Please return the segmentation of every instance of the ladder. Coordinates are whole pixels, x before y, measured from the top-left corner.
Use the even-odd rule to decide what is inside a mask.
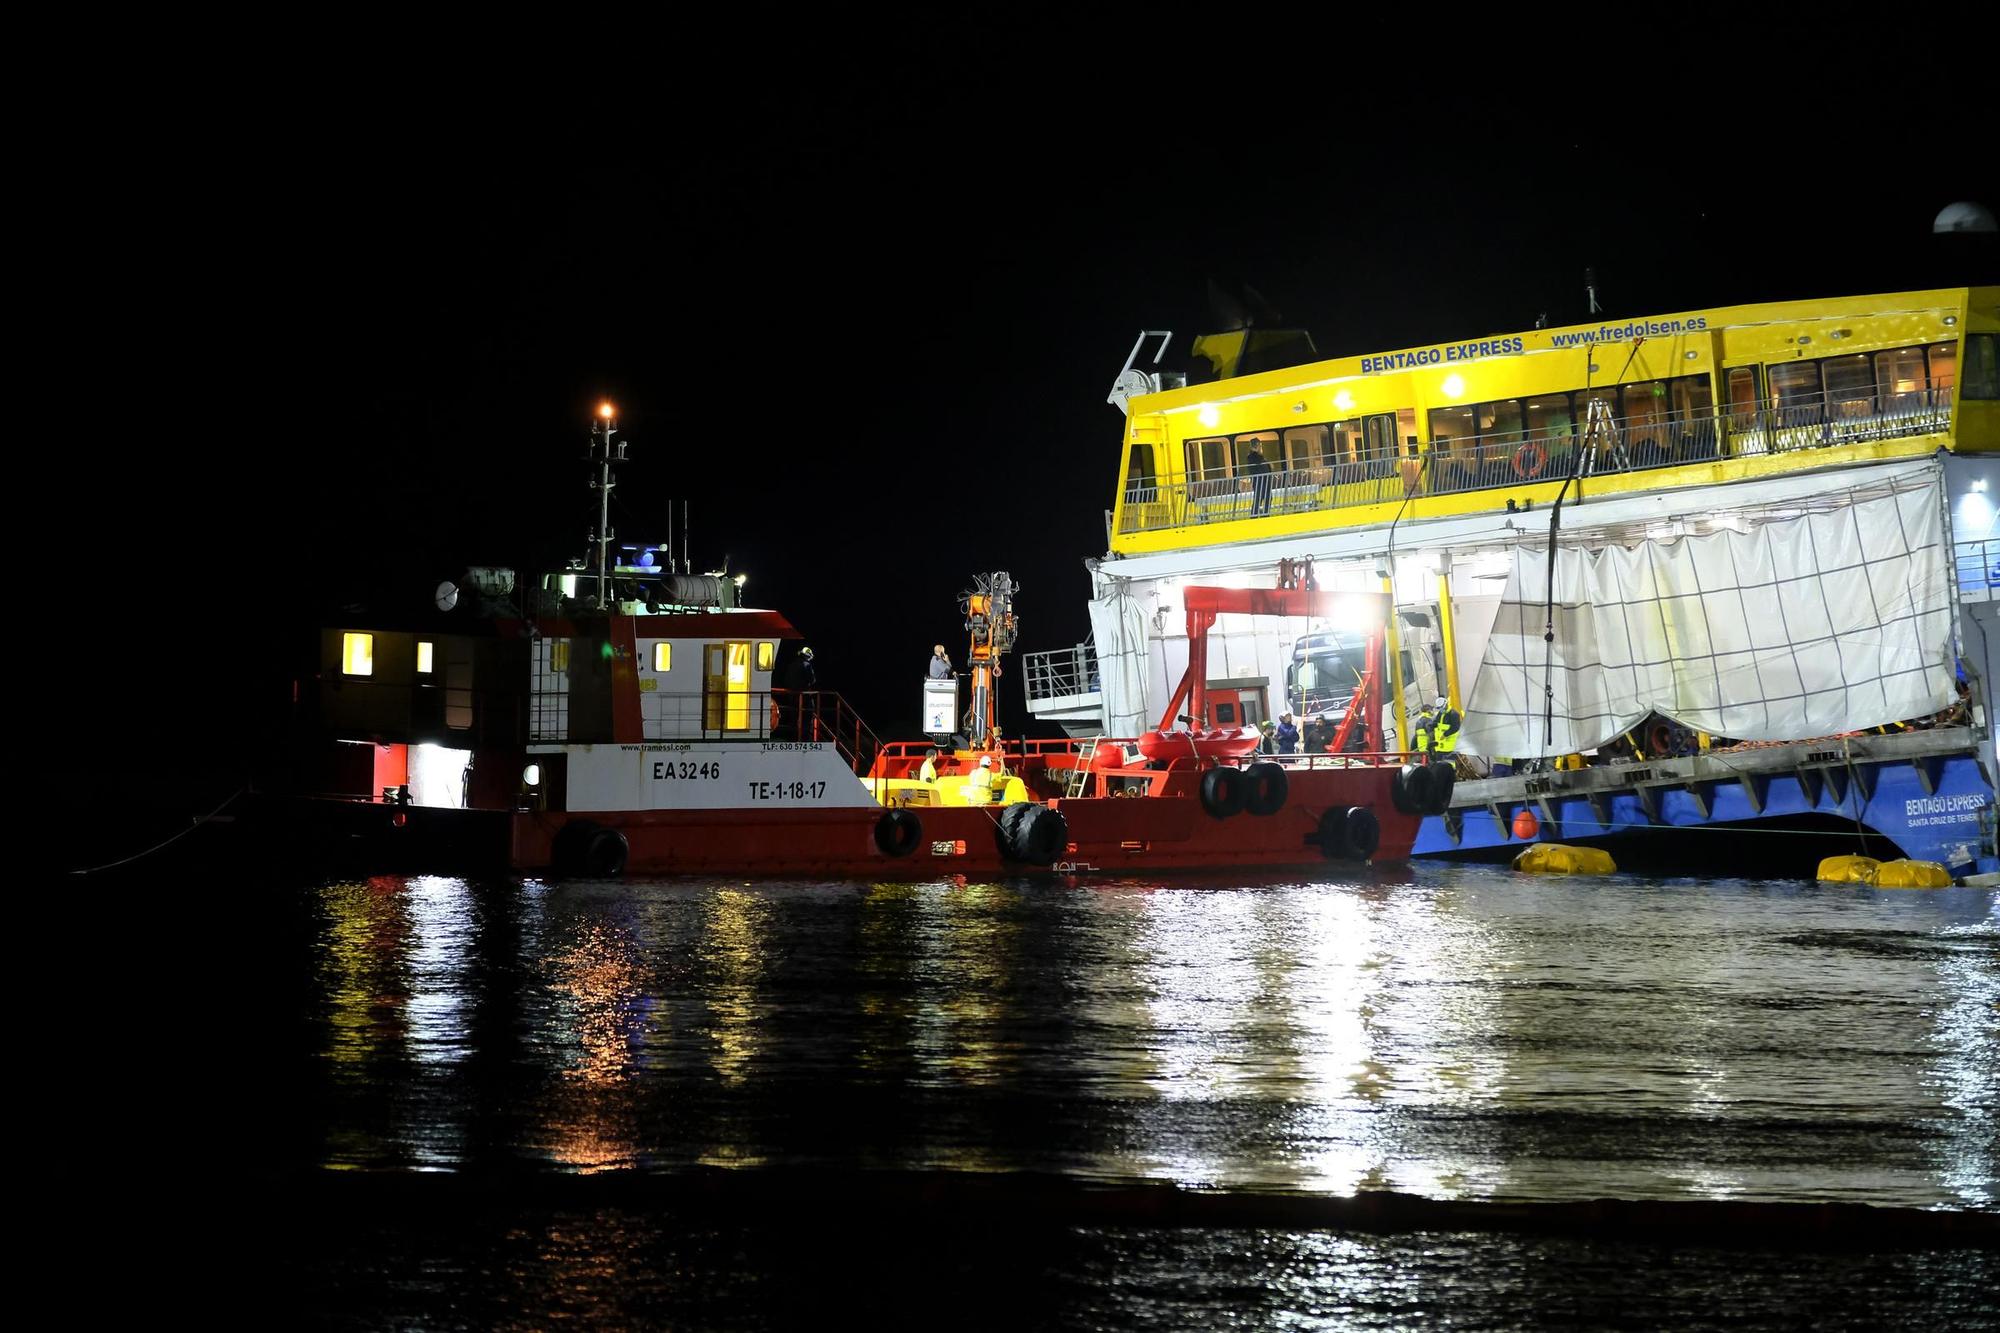
[[[1090,737],[1078,753],[1077,767],[1072,771],[1065,793],[1066,798],[1077,798],[1083,796],[1091,775],[1091,766],[1100,738]]]

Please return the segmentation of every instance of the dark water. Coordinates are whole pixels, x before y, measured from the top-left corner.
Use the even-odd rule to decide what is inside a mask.
[[[1261,1225],[1153,1229],[1021,1204],[1002,1217],[934,1194],[887,1198],[864,1183],[903,1174],[1077,1183],[1157,1182],[1234,1195],[1395,1191],[1437,1201],[1657,1200],[1698,1209],[1726,1201],[1991,1211],[2000,1194],[2000,895],[1973,889],[1900,893],[1766,881],[1537,880],[1490,868],[1430,866],[1361,877],[1215,887],[1190,882],[779,884],[705,880],[484,884],[425,877],[246,891],[235,920],[260,949],[242,1026],[208,1033],[209,1058],[253,1069],[265,1098],[233,1150],[276,1205],[273,1311],[345,1326],[766,1326],[796,1322],[819,1301],[893,1322],[1140,1327],[1528,1327],[1550,1323],[1759,1326],[1975,1325],[2000,1274],[1987,1246],[1899,1244],[1887,1225],[1829,1247],[1789,1234],[1550,1235],[1467,1227],[1388,1234]],[[592,1182],[697,1178],[759,1183],[756,1208],[591,1195]],[[828,1175],[862,1183],[852,1196],[771,1185]]]

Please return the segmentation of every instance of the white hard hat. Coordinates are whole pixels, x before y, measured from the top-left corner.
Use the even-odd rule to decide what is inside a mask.
[[[1440,695],[1435,699],[1435,706],[1439,708],[1445,708],[1448,704],[1447,697]]]
[[[991,756],[982,756],[980,763],[980,767],[990,768],[992,764]]]

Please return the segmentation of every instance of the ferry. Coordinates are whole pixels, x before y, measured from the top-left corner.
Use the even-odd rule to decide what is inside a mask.
[[[1089,560],[1091,639],[1023,659],[1031,713],[1077,738],[1130,731],[1199,656],[1209,677],[1200,726],[1344,716],[1359,660],[1356,636],[1335,619],[1221,614],[1199,655],[1179,625],[1192,587],[1257,587],[1309,566],[1320,587],[1387,598],[1384,749],[1435,743],[1430,759],[1455,777],[1447,810],[1423,821],[1417,855],[1511,855],[1530,839],[1615,844],[1647,830],[1844,829],[1869,853],[1935,860],[1963,878],[1996,872],[1993,719],[1999,582],[2000,288],[1967,287],[1724,307],[1499,333],[1323,360],[1299,332],[1247,328],[1193,339],[1185,374],[1163,368],[1171,333],[1142,332],[1108,396],[1125,417],[1103,556]]]
[[[803,636],[781,612],[744,605],[744,576],[697,572],[672,543],[616,545],[608,504],[626,453],[612,404],[602,405],[589,431],[590,484],[600,500],[587,556],[528,580],[503,567],[476,567],[437,588],[430,617],[418,624],[344,623],[322,628],[316,669],[296,680],[287,770],[256,793],[257,826],[277,830],[277,845],[317,861],[379,869],[495,870],[579,876],[686,872],[887,878],[951,875],[1121,873],[1398,861],[1408,856],[1424,816],[1444,811],[1449,793],[1424,766],[1388,749],[1373,710],[1356,708],[1339,753],[1282,765],[1257,753],[1262,737],[1216,709],[1205,647],[1218,616],[1340,622],[1362,636],[1360,698],[1383,698],[1388,602],[1378,591],[1328,591],[1289,567],[1265,584],[1183,589],[1191,666],[1155,718],[1118,738],[1031,740],[1001,736],[997,675],[1018,634],[1017,587],[1004,571],[977,573],[960,603],[969,645],[966,674],[911,681],[925,711],[921,738],[882,740],[837,693],[815,688]]]

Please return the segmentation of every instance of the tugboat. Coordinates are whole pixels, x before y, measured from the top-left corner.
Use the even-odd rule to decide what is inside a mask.
[[[1448,807],[1449,782],[1381,746],[1383,596],[1327,593],[1289,576],[1278,587],[1186,589],[1190,666],[1156,727],[1140,737],[1048,741],[1001,737],[994,677],[1016,634],[1014,581],[1004,572],[981,573],[961,602],[970,644],[970,703],[961,712],[959,679],[924,681],[925,740],[882,741],[836,692],[777,684],[779,658],[808,652],[784,615],[740,605],[743,577],[696,573],[665,544],[614,547],[607,503],[626,453],[609,403],[593,418],[589,454],[600,505],[594,557],[522,585],[510,569],[478,568],[436,590],[437,629],[339,625],[322,629],[318,672],[298,683],[290,796],[262,796],[297,844],[380,869],[505,870],[583,876],[689,872],[914,879],[946,874],[1141,872],[1395,861],[1408,856],[1422,817]],[[1284,766],[1257,755],[1258,732],[1229,725],[1207,690],[1206,632],[1221,612],[1318,618],[1369,626],[1367,669],[1334,752]]]

